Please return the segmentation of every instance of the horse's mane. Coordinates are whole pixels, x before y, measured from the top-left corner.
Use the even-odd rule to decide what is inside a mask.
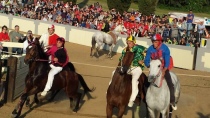
[[[37,47],[37,50],[40,57],[38,58],[43,59],[47,59],[47,57],[46,53],[45,53],[43,48],[42,47],[43,43],[40,44],[39,39],[40,38],[35,38],[34,42]]]
[[[121,92],[119,93],[123,93],[126,89],[128,84],[126,83],[131,81],[130,79],[129,81],[129,76],[131,76],[127,74],[127,70],[126,69],[126,73],[122,75],[120,75],[118,71],[119,71],[119,68],[117,68],[113,76],[113,81],[114,85],[113,83],[114,86],[111,87],[113,87],[112,90],[115,90]],[[127,51],[126,52],[126,53],[122,60],[123,60],[122,63],[123,63],[122,66],[127,66],[125,67],[129,68],[133,59],[132,57],[134,56],[133,52]]]

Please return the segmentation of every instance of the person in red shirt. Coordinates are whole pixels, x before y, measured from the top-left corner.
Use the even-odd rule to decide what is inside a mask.
[[[128,19],[125,21],[124,20],[124,25],[126,29],[129,29],[130,23]]]
[[[149,30],[149,26],[148,22],[145,22],[144,27],[142,34],[143,36],[147,36],[148,30]]]
[[[60,37],[56,34],[55,33],[55,29],[54,25],[50,25],[48,28],[49,38],[49,46],[56,45],[57,39],[58,38]]]
[[[131,29],[135,28],[134,23],[134,21],[131,21],[129,25],[130,30]]]
[[[103,22],[101,20],[100,23],[97,24],[97,30],[101,30],[103,25]]]
[[[56,33],[55,35],[55,26],[54,25],[50,25],[48,28],[48,33],[41,34],[43,35],[41,36],[39,41],[42,42],[45,48],[49,48],[53,46],[54,45],[56,45],[57,39],[59,37]]]
[[[2,28],[2,32],[0,34],[0,42],[9,42],[10,40],[9,36],[7,32],[8,29],[7,26],[4,25]],[[2,51],[8,52],[8,48],[7,47],[3,47],[3,50]]]

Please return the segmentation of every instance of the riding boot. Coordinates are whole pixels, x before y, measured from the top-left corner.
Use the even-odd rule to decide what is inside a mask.
[[[166,70],[165,74],[165,78],[168,86],[169,87],[170,95],[170,102],[173,106],[175,103],[175,98],[174,87],[171,76],[169,72],[169,70]]]

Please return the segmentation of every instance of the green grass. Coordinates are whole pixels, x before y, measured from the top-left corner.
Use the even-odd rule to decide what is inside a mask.
[[[102,6],[105,11],[108,10],[107,1],[108,0],[77,0],[77,4],[81,5],[79,6],[89,5],[94,3],[99,2],[100,6],[101,4]],[[158,15],[162,16],[164,14],[168,14],[170,12],[177,12],[177,11],[176,11],[164,9],[157,8],[155,12],[156,15]],[[195,16],[201,17],[205,17],[210,18],[210,14],[204,13],[195,13],[194,12]],[[131,9],[137,10],[138,9],[138,5],[134,3],[132,3],[130,8],[129,11],[131,11]],[[187,13],[189,12],[178,11],[178,12],[186,13]]]

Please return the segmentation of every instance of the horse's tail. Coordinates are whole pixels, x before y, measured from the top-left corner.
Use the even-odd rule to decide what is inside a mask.
[[[71,62],[67,62],[69,63],[67,65],[71,71],[76,72],[76,70],[74,66]]]
[[[83,75],[81,75],[78,73],[77,72],[78,78],[83,88],[85,93],[89,92],[93,92],[95,89],[95,87],[94,87],[91,89],[89,88],[84,80],[85,79],[81,76]],[[68,62],[68,67],[69,67],[71,71],[76,72],[76,70],[74,66],[71,62]]]
[[[84,90],[84,94],[86,94],[88,92],[93,92],[95,89],[95,87],[94,87],[91,89],[88,87],[83,77],[81,77],[83,76],[77,73],[78,77],[79,80]]]
[[[93,35],[92,38],[92,43],[91,41],[92,47],[92,49],[95,49],[96,40],[95,39],[95,35]]]

